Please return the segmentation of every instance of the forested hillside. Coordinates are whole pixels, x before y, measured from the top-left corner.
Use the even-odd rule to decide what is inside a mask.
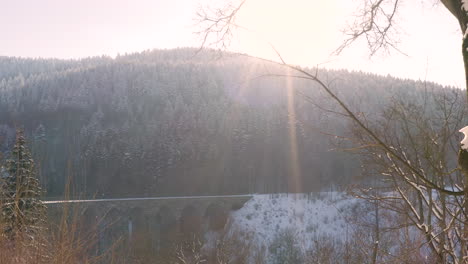
[[[30,59],[0,57],[0,151],[6,157],[14,142],[15,127],[24,127],[39,170],[40,180],[47,190],[48,196],[62,195],[67,178],[71,178],[74,193],[84,196],[108,197],[283,192],[312,191],[353,182],[360,172],[360,163],[357,156],[334,150],[346,146],[341,140],[330,135],[349,136],[348,121],[341,115],[332,112],[340,109],[311,82],[280,76],[288,73],[279,66],[242,55],[209,51],[196,54],[194,48],[150,51],[111,58],[99,57],[80,60]],[[357,112],[364,118],[377,118],[390,98],[404,98],[411,101],[421,100],[423,94],[441,89],[438,85],[353,72],[320,70],[318,74]]]

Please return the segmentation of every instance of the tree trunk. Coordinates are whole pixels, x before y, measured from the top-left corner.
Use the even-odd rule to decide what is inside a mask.
[[[465,87],[467,98],[467,103],[468,101],[468,37],[464,36],[463,39],[462,48],[462,52],[464,64],[465,74]]]
[[[468,247],[467,243],[468,233],[468,221],[467,217],[468,211],[468,191],[465,190],[464,201],[464,208],[465,214],[464,212],[465,220],[464,226],[463,237],[461,243],[461,249],[462,249],[461,253],[462,259],[468,256]],[[463,32],[464,36],[463,37],[462,48],[462,52],[464,64],[465,74],[465,87],[467,98],[468,103],[468,38],[466,35],[464,30]],[[465,189],[468,185],[468,172],[466,169],[462,169],[465,177],[465,185],[464,183]],[[459,162],[460,160],[460,155],[465,150],[461,150],[459,154]],[[459,262],[462,263],[464,262]]]
[[[379,218],[379,206],[378,201],[375,201],[375,231],[374,246],[372,258],[372,264],[376,264],[377,263],[377,259],[378,251],[380,241],[380,237]]]

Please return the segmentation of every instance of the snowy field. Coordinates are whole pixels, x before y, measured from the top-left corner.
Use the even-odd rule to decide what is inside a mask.
[[[232,214],[233,219],[233,228],[252,235],[259,244],[272,242],[277,231],[289,229],[294,231],[298,238],[304,239],[301,244],[308,245],[308,239],[312,234],[327,235],[335,237],[340,237],[346,233],[346,223],[344,215],[345,211],[353,206],[359,200],[343,196],[343,194],[336,192],[328,192],[308,195],[301,194],[256,195],[244,205],[244,207]]]
[[[247,263],[264,263],[255,261],[252,255],[261,252],[267,264],[300,263],[352,263],[363,263],[371,257],[375,243],[375,226],[376,216],[375,205],[342,192],[320,192],[308,194],[293,194],[255,195],[239,210],[231,213],[230,225],[226,237],[236,238],[251,249]],[[378,213],[379,223],[379,259],[389,263],[395,263],[402,255],[411,263],[424,263],[430,256],[429,248],[425,244],[425,238],[417,228],[413,226],[399,229],[395,229],[402,221],[395,212],[380,208]]]
[[[321,193],[303,194],[286,194],[264,195],[256,195],[250,200],[239,210],[232,214],[230,232],[239,236],[242,240],[251,242],[259,248],[264,250],[269,248],[275,241],[281,233],[287,232],[294,235],[295,241],[303,251],[310,249],[317,240],[322,237],[331,237],[338,240],[346,240],[349,229],[349,223],[347,223],[346,216],[349,215],[350,210],[356,210],[356,206],[363,201],[338,192],[319,192]]]

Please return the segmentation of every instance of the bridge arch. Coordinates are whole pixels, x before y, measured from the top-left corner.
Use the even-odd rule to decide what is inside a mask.
[[[95,249],[104,248],[112,237],[121,237],[132,244],[122,243],[126,247],[140,244],[139,238],[134,237],[129,241],[129,235],[133,236],[141,231],[146,236],[141,239],[146,248],[150,241],[155,252],[167,246],[172,246],[181,233],[193,233],[201,229],[201,235],[208,231],[218,231],[223,229],[227,223],[229,211],[241,208],[243,204],[252,197],[247,195],[234,195],[230,196],[210,196],[176,197],[130,198],[62,201],[47,201],[48,211],[51,220],[60,221],[60,216],[68,212],[68,217],[78,217],[79,223],[78,235],[92,236],[105,242],[95,241],[97,246],[93,245],[90,251]]]
[[[208,225],[208,230],[218,231],[223,230],[227,222],[229,211],[219,203],[210,203],[206,209],[204,215],[205,219],[207,220],[206,222]]]
[[[89,229],[94,229],[97,227],[98,221],[98,213],[96,207],[87,206],[83,208],[81,208],[81,213],[79,219],[79,223],[80,225]]]
[[[123,211],[114,206],[107,210],[99,221],[99,246],[101,253],[112,247],[116,243],[123,239],[126,239],[126,232],[127,234],[125,217],[123,215]]]
[[[159,210],[157,216],[157,221],[159,225],[159,248],[166,248],[170,246],[176,240],[177,232],[177,219],[173,211],[166,205],[163,205]]]
[[[63,215],[60,217],[72,217],[71,221],[76,221],[77,228],[76,232],[76,236],[80,239],[87,240],[93,240],[90,242],[99,242],[99,230],[98,215],[98,211],[95,207],[86,205],[79,205],[75,206],[63,205],[63,209],[67,208],[67,210],[79,210],[73,213],[69,213],[70,211],[67,212],[68,215]],[[99,249],[98,243],[90,243],[93,245],[85,245],[88,247],[87,250],[90,254],[97,254]]]
[[[201,234],[202,230],[202,223],[203,221],[202,214],[199,207],[197,207],[193,204],[189,204],[184,207],[181,212],[180,219],[180,230],[181,234],[185,237],[197,237]]]
[[[147,225],[145,221],[144,214],[144,210],[140,207],[133,207],[128,211],[127,228],[127,232],[130,240],[134,239],[134,238],[140,234],[143,234],[146,230]]]

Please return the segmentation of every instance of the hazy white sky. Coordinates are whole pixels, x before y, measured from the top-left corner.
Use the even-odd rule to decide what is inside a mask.
[[[359,0],[248,0],[241,12],[237,21],[241,25],[249,29],[240,31],[232,46],[233,50],[263,57],[276,58],[268,43],[272,43],[289,63],[311,66],[326,62],[322,66],[332,68],[344,68],[392,75],[405,78],[428,80],[450,85],[464,87],[463,63],[461,57],[461,36],[455,20],[442,6],[433,6],[434,0],[405,0],[401,14],[398,18],[401,42],[400,47],[409,57],[394,52],[388,55],[369,58],[369,54],[362,42],[348,49],[341,56],[331,56],[332,51],[337,48],[343,39],[341,31],[350,20]],[[222,0],[54,0],[0,0],[0,34],[2,38],[0,44],[0,55],[28,57],[43,57],[76,58],[106,54],[113,56],[119,53],[132,52],[155,48],[168,48],[199,45],[199,40],[191,33],[196,30],[194,26],[194,15],[199,5],[208,3],[221,4]]]

